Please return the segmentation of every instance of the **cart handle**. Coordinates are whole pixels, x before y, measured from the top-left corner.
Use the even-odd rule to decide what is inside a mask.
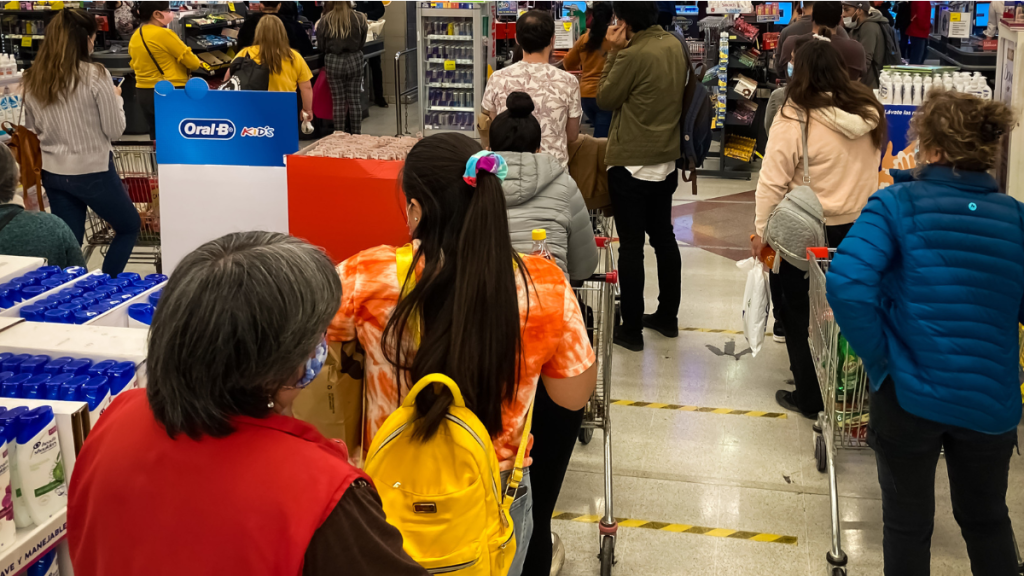
[[[825,247],[811,247],[807,249],[807,254],[808,258],[813,257],[820,260],[828,259],[829,255],[829,248]]]
[[[601,282],[611,284],[617,284],[618,278],[618,270],[614,270],[609,272],[600,274],[595,274],[588,278],[587,281],[596,282]]]
[[[595,241],[598,248],[605,248],[613,242],[618,241],[618,238],[599,237],[595,237]]]

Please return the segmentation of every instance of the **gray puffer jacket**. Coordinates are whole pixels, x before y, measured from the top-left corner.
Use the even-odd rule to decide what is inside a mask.
[[[584,200],[575,182],[554,156],[543,153],[498,152],[508,163],[508,173],[503,185],[507,206],[510,232],[513,247],[521,253],[530,253],[532,246],[532,229],[546,229],[549,249],[561,268],[566,271],[571,280],[583,280],[591,276],[596,269],[599,257],[589,216]]]

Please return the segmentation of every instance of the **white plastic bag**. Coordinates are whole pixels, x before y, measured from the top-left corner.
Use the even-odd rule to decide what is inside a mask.
[[[760,261],[752,257],[737,263],[738,267],[747,271],[747,275],[742,312],[744,333],[751,350],[752,354],[755,358],[764,343],[766,330],[771,304],[770,288],[767,273]]]

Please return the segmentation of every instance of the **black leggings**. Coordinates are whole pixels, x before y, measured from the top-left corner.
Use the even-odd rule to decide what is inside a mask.
[[[571,411],[560,407],[551,400],[541,381],[536,391],[532,433],[534,437],[534,446],[531,452],[533,462],[530,468],[533,496],[533,508],[534,530],[529,546],[523,570],[524,575],[549,575],[552,557],[551,520],[566,471],[576,443],[583,418],[583,410]]]
[[[151,140],[156,140],[156,130],[155,111],[154,92],[154,88],[136,88],[136,100],[148,125],[149,136]]]

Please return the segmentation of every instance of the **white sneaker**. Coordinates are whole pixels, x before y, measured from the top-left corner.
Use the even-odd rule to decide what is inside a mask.
[[[552,558],[550,576],[557,576],[560,572],[564,564],[565,558],[565,551],[564,546],[560,538],[556,533],[552,532]]]
[[[787,338],[783,335],[773,334],[772,338],[774,342],[779,343],[785,343]]]

